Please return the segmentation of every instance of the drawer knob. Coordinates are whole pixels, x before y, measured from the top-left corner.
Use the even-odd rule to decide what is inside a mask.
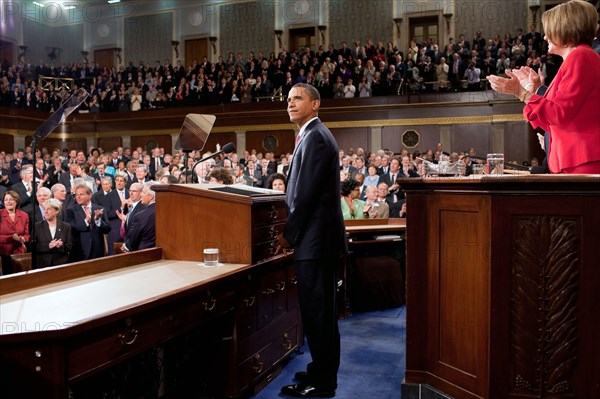
[[[245,298],[244,301],[246,307],[252,307],[254,305],[255,301],[255,296],[251,296],[250,298]]]
[[[270,295],[274,293],[276,291],[270,288],[265,289],[267,290],[262,290],[261,293],[265,295]]]
[[[271,220],[276,220],[278,216],[278,214],[277,210],[273,209],[269,212],[269,216]]]
[[[278,234],[276,229],[274,227],[270,227],[269,232],[269,239],[273,239],[277,238]]]
[[[286,290],[285,289],[285,281],[281,281],[281,282],[276,283],[276,289],[280,291]]]
[[[215,308],[216,304],[216,299],[212,298],[207,302],[203,302],[204,310],[208,311],[212,311]]]
[[[295,276],[290,278],[289,277],[289,281],[290,285],[297,285],[297,279]]]
[[[264,362],[260,361],[260,354],[256,354],[254,357],[255,365],[254,363],[253,369],[256,374],[260,374],[262,371],[264,366]]]
[[[119,334],[118,337],[122,345],[131,345],[137,340],[138,334],[138,330],[136,329],[131,329],[130,334],[131,338],[128,339],[126,335],[124,334]]]

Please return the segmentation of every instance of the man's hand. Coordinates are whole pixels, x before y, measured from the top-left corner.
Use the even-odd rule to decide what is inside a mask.
[[[283,235],[284,234],[279,234],[278,237],[278,243],[276,251],[276,254],[282,253],[286,254],[287,253],[291,250],[291,245]]]
[[[104,212],[104,209],[94,210],[94,219],[95,221],[99,220],[102,216]]]

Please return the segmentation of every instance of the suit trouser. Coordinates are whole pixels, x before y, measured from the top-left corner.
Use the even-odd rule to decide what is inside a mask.
[[[298,292],[303,328],[311,354],[312,362],[308,364],[307,369],[310,384],[320,388],[336,390],[337,386],[337,374],[340,362],[340,338],[337,320],[337,269],[340,258],[328,258],[303,261],[295,261],[296,272],[298,284]]]

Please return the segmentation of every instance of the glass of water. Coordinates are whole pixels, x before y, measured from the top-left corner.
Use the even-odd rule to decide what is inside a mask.
[[[504,171],[504,154],[500,153],[492,153],[487,155],[487,175],[502,175]]]
[[[217,248],[205,248],[203,252],[204,258],[204,265],[208,267],[214,267],[219,265],[219,249]]]

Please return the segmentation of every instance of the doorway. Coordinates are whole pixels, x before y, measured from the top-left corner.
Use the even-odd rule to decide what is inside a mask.
[[[11,65],[15,64],[14,53],[14,45],[13,43],[8,41],[0,40],[0,63]]]
[[[192,65],[192,60],[196,59],[198,64],[202,63],[204,57],[208,57],[209,62],[210,58],[208,50],[208,39],[204,38],[205,39],[193,39],[185,41],[185,58],[182,63],[185,67],[187,71],[188,66]]]
[[[314,27],[310,27],[306,28],[290,29],[289,32],[289,47],[288,49],[290,53],[302,48],[309,46],[313,52],[317,50],[316,33]]]
[[[433,39],[433,43],[439,43],[439,35],[438,16],[433,16],[429,17],[410,18],[410,31],[409,40],[414,40],[418,43],[427,43],[429,39]],[[407,45],[410,43],[406,43]]]
[[[94,61],[97,67],[102,67],[106,66],[110,69],[115,64],[114,59],[114,49],[105,49],[101,50],[94,50]]]

